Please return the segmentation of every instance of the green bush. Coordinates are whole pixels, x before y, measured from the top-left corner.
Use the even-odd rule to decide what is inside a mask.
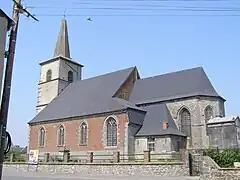
[[[24,162],[25,161],[25,157],[26,155],[18,151],[12,150],[10,150],[6,155],[4,158],[4,162],[6,162],[10,161],[10,158],[11,154],[15,154],[15,158],[12,160],[15,162]]]
[[[227,168],[234,167],[234,162],[240,162],[240,149],[225,149],[221,150],[217,149],[207,149],[209,150],[205,150],[204,154],[212,158],[220,167]]]

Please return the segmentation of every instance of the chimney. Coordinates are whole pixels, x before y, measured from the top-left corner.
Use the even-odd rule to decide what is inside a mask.
[[[163,125],[162,123],[163,127],[163,129],[167,129],[168,127],[168,122],[167,121],[163,121]]]

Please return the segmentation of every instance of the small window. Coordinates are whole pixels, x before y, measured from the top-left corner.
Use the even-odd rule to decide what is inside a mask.
[[[87,125],[84,121],[80,126],[80,145],[87,145]]]
[[[39,131],[39,147],[44,147],[45,143],[45,131],[43,127],[41,127]]]
[[[59,126],[58,131],[58,146],[63,146],[64,145],[65,137],[65,132],[63,131],[65,131],[63,126],[61,126],[63,125]]]
[[[128,92],[124,90],[120,92],[119,97],[120,98],[127,100],[128,98]]]
[[[46,77],[46,81],[50,81],[52,78],[52,72],[53,71],[49,70],[48,69]]]
[[[141,144],[140,143],[140,140],[137,140],[137,145]]]
[[[70,83],[73,82],[73,73],[74,72],[70,71],[68,73],[68,80]]]
[[[149,152],[150,151],[155,151],[155,138],[151,138],[153,137],[149,138],[148,138],[147,142],[148,141],[147,143]]]

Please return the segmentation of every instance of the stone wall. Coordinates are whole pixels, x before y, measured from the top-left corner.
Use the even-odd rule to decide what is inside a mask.
[[[122,164],[120,163],[116,164],[110,163],[112,164],[66,164],[62,165],[54,164],[30,165],[24,164],[8,164],[4,163],[4,169],[8,169],[20,171],[25,172],[37,172],[60,173],[75,173],[90,174],[94,175],[99,174],[111,174],[138,175],[147,175],[170,176],[188,176],[188,170],[185,166],[180,163],[173,163],[155,164],[151,163],[151,164],[144,163]]]
[[[211,170],[209,174],[204,174],[203,178],[202,176],[201,179],[207,180],[205,179],[210,180],[239,180],[240,178],[240,169],[234,168],[220,168],[222,169],[215,170]]]
[[[203,157],[203,167],[202,172],[200,175],[200,180],[239,180],[240,178],[240,168],[221,168],[209,157]]]
[[[219,115],[220,114],[224,115],[224,105],[222,100],[218,98],[212,97],[196,97],[192,98],[189,98],[177,100],[170,102],[167,103],[167,106],[176,124],[179,128],[180,130],[181,122],[180,117],[180,113],[183,108],[185,108],[190,112],[191,116],[191,130],[192,135],[191,140],[190,140],[189,136],[187,140],[188,140],[187,147],[191,149],[198,149],[207,148],[209,147],[209,143],[208,137],[206,133],[206,125],[205,121],[204,112],[205,108],[209,106],[212,107],[213,111],[213,116]]]

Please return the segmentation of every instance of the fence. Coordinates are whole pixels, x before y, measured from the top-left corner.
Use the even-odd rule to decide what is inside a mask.
[[[95,154],[92,152],[88,152],[87,154],[83,155],[71,155],[70,152],[65,152],[64,151],[62,155],[56,155],[48,153],[46,153],[43,155],[38,157],[38,162],[41,163],[58,163],[62,162],[67,163],[118,163],[145,162],[156,162],[154,163],[161,162],[182,162],[181,157],[179,152],[159,153],[154,153],[149,151],[145,151],[141,154],[120,154],[120,152],[116,152],[109,154]],[[19,160],[19,158],[15,157],[13,153],[12,155],[11,153],[10,158],[5,159],[5,162],[23,162],[23,161],[27,162],[28,160],[27,161],[28,156],[26,155]]]

